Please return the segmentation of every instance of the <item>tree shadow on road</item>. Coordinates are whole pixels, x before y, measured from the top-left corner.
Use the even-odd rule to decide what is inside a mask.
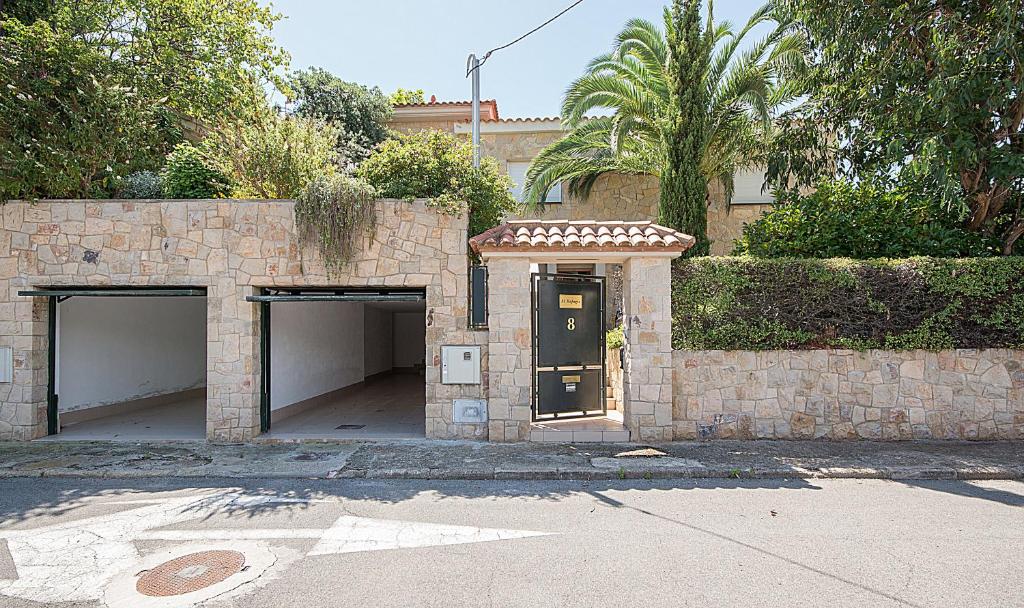
[[[305,510],[318,501],[370,501],[383,504],[396,504],[426,496],[433,500],[464,499],[519,499],[533,501],[561,501],[573,496],[584,495],[598,497],[605,491],[725,490],[748,489],[819,490],[812,480],[794,479],[597,480],[522,481],[384,480],[356,479],[323,480],[157,479],[108,480],[69,479],[25,479],[0,479],[0,530],[34,518],[43,524],[99,514],[93,507],[99,503],[130,509],[132,504],[195,493],[195,501],[181,507],[211,517],[210,503],[216,501],[214,515],[252,518],[266,514]]]
[[[1000,483],[1012,484],[1011,488],[1016,491],[1005,489],[982,486],[972,482],[930,481],[921,480],[917,481],[901,480],[897,482],[910,487],[919,488],[969,498],[980,499],[1014,507],[1024,507],[1024,482],[1018,481],[1005,481]]]

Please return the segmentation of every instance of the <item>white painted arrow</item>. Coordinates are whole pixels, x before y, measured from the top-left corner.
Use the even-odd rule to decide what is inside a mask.
[[[228,511],[277,502],[307,502],[301,499],[252,496],[234,492],[210,496],[148,500],[146,506],[112,514],[27,530],[0,532],[0,539],[5,539],[19,577],[15,580],[0,580],[0,594],[42,602],[99,600],[114,575],[130,569],[142,560],[134,541],[157,540],[188,542],[201,541],[259,541],[298,539],[317,539],[317,543],[307,555],[311,556],[485,542],[543,536],[551,533],[524,530],[504,529],[341,516],[327,529],[314,528],[183,529],[163,530],[159,528]]]

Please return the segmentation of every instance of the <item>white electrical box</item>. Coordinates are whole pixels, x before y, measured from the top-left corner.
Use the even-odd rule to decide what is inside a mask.
[[[485,423],[488,421],[486,401],[479,399],[455,399],[453,402],[453,421],[458,424],[461,423]]]
[[[441,346],[441,378],[442,384],[481,384],[481,346]]]
[[[13,383],[13,347],[0,347],[0,383]]]

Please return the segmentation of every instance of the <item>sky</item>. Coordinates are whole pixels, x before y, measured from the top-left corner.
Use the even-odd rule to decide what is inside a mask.
[[[423,89],[428,100],[434,94],[439,101],[464,100],[471,98],[470,80],[465,77],[467,57],[471,52],[481,56],[488,50],[511,41],[572,4],[573,0],[273,0],[272,7],[286,17],[276,24],[272,35],[292,55],[292,70],[316,66],[324,68],[344,79],[379,88],[386,94],[398,88]],[[629,19],[637,17],[660,23],[665,0],[586,0],[554,22],[514,46],[495,53],[481,71],[481,98],[496,100],[502,118],[557,116],[566,87],[580,75],[591,58],[610,50],[615,35]],[[715,21],[728,20],[740,28],[763,0],[719,0],[715,6]]]

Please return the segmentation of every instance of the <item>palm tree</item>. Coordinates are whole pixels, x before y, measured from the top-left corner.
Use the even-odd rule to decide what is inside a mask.
[[[592,60],[585,74],[569,86],[562,107],[562,121],[568,132],[564,137],[545,148],[531,163],[524,186],[527,204],[542,205],[545,193],[558,182],[566,181],[571,195],[586,198],[597,179],[605,173],[646,174],[660,177],[667,158],[663,136],[669,117],[669,49],[665,32],[672,26],[669,8],[665,9],[665,30],[643,19],[630,20],[616,38],[613,50]],[[806,44],[784,23],[740,53],[742,40],[758,25],[775,21],[775,6],[771,1],[754,13],[746,25],[736,33],[729,22],[714,24],[712,4],[709,0],[706,25],[713,47],[704,75],[709,130],[699,169],[707,181],[718,180],[723,184],[727,201],[732,199],[734,172],[757,163],[755,158],[772,132],[772,121],[779,109],[795,101],[801,93],[786,76],[796,73],[804,63]],[[591,117],[593,113],[611,110],[611,115]]]

